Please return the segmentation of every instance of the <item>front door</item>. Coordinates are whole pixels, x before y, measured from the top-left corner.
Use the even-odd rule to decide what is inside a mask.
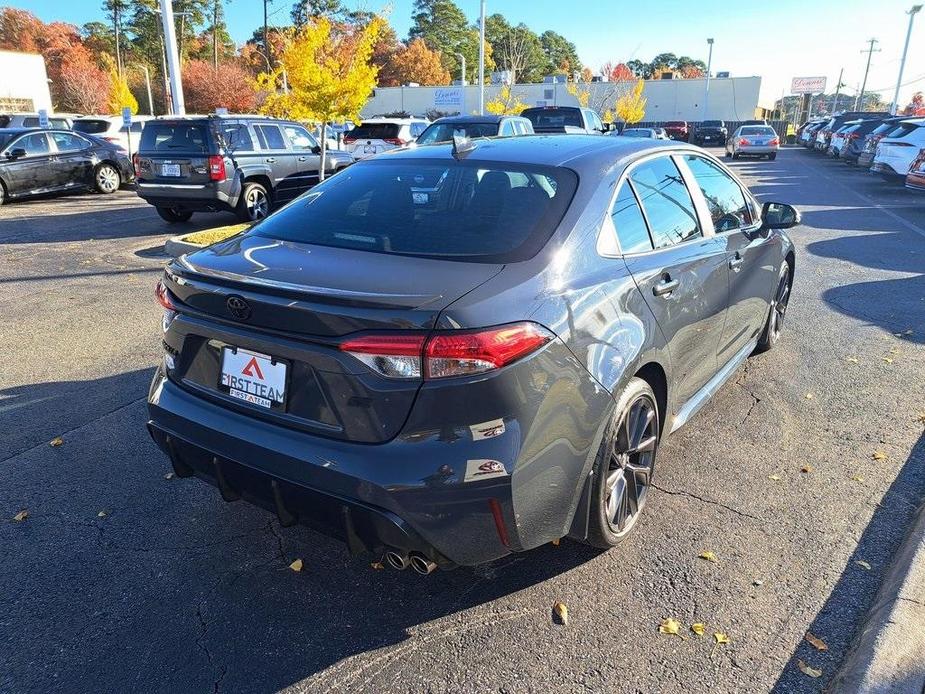
[[[6,168],[10,175],[11,189],[7,191],[11,197],[51,191],[59,187],[60,172],[55,168],[54,155],[45,131],[38,131],[25,134],[11,142],[4,151],[4,157],[7,161]],[[23,150],[25,154],[15,159],[8,159],[9,154],[16,150]]]
[[[283,125],[282,129],[291,150],[291,156],[294,160],[291,182],[294,194],[298,195],[319,183],[320,157],[320,147],[315,139],[305,128],[295,125]]]
[[[63,187],[93,186],[94,162],[90,141],[72,132],[54,131],[49,133],[55,145],[57,152],[54,165],[58,172],[59,184]]]
[[[271,193],[274,207],[286,203],[295,197],[298,193],[292,177],[295,171],[296,162],[294,160],[293,153],[288,147],[279,125],[274,123],[261,123],[254,126],[261,147],[262,165],[268,168],[273,186]]]
[[[666,340],[671,361],[672,379],[675,384],[674,401],[679,406],[686,402],[714,376],[718,369],[716,354],[725,318],[728,292],[725,246],[720,240],[704,234],[693,202],[680,171],[669,154],[641,162],[632,169],[617,198],[614,221],[628,268]],[[624,239],[624,231],[630,227],[626,220],[622,223],[616,212],[626,213],[637,200],[641,207],[649,234],[649,240],[637,233],[632,249]]]

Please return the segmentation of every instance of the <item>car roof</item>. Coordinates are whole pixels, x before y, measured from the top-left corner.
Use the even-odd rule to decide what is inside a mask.
[[[483,116],[475,115],[467,115],[445,116],[433,121],[433,123],[500,123],[502,119],[509,118],[520,118],[520,116],[504,116],[488,114]]]
[[[562,166],[599,175],[621,159],[640,156],[659,149],[678,150],[701,152],[698,148],[683,143],[616,136],[608,137],[581,134],[569,135],[541,135],[524,135],[512,138],[480,139],[474,141],[476,148],[467,155],[474,160],[544,166]],[[399,148],[378,156],[374,160],[384,161],[389,158],[410,159],[448,159],[452,157],[453,144],[443,143],[409,148]]]
[[[406,124],[418,122],[428,122],[427,119],[415,116],[404,118],[393,118],[377,116],[378,117],[367,118],[362,120],[362,124],[369,123],[383,123]]]

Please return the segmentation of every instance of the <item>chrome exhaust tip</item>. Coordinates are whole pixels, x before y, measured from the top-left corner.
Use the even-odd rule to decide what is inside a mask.
[[[427,575],[434,571],[437,567],[436,563],[427,558],[423,555],[418,553],[413,553],[410,557],[410,563],[413,569],[418,573],[422,575]]]
[[[403,570],[407,569],[410,563],[408,554],[397,550],[388,550],[385,555],[385,558],[388,565],[397,570]]]

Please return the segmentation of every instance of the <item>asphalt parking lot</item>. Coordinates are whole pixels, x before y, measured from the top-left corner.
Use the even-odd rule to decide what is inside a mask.
[[[146,434],[144,400],[153,365],[160,357],[160,310],[151,292],[166,259],[160,250],[171,229],[130,191],[26,202],[0,207],[0,691],[97,691],[501,692],[820,691],[835,672],[925,489],[925,341],[925,198],[801,149],[784,149],[776,160],[731,163],[761,198],[796,204],[805,224],[791,232],[797,247],[796,282],[781,346],[747,364],[710,404],[662,447],[647,513],[632,538],[608,554],[565,541],[481,567],[419,575],[370,568],[339,544],[303,528],[280,528],[273,516],[242,503],[225,504],[216,490],[193,480],[165,479],[171,468]],[[232,218],[198,214],[183,229],[203,228]],[[569,625],[553,624],[550,607],[558,600],[568,605]],[[668,616],[681,621],[683,638],[657,632]],[[803,639],[808,630],[826,642],[828,651],[818,651]],[[798,661],[823,672],[817,679],[802,673]],[[703,638],[686,630],[694,622],[706,623]],[[726,633],[729,644],[714,644],[713,632]],[[305,563],[299,574],[287,568],[298,557]],[[716,554],[715,563],[697,557],[705,550]]]

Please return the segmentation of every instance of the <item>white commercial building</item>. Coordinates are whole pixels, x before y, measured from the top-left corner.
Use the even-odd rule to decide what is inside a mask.
[[[0,112],[10,113],[17,112],[35,112],[43,108],[51,113],[53,109],[44,59],[42,55],[7,51],[0,51]]]
[[[643,94],[647,99],[644,121],[652,121],[721,119],[728,121],[739,121],[753,119],[758,105],[761,77],[711,78],[709,87],[708,113],[704,112],[704,100],[707,82],[703,79],[646,80]],[[448,87],[395,87],[377,88],[361,113],[365,118],[402,111],[415,116],[435,111],[449,114],[458,113],[470,114],[478,111],[478,85]],[[577,105],[577,99],[569,93],[567,84],[525,84],[512,87],[512,94],[529,106],[544,105]],[[593,82],[579,87],[590,90],[589,105],[602,112],[613,107],[617,95],[630,89],[634,83]],[[501,89],[501,85],[486,85],[486,102],[491,100]]]

